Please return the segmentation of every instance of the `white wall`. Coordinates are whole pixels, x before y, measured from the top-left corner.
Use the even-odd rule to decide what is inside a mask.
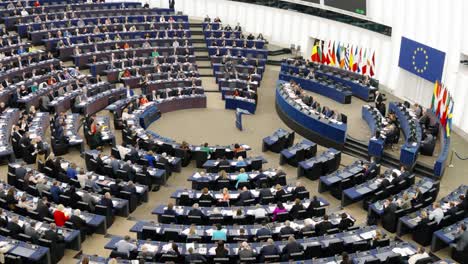
[[[240,22],[246,32],[263,33],[272,43],[287,47],[291,44],[300,44],[306,57],[310,57],[311,49],[310,38],[330,39],[364,47],[370,47],[376,51],[376,75],[380,82],[392,91],[396,95],[404,99],[420,103],[426,107],[430,106],[433,88],[433,84],[398,67],[401,37],[404,36],[445,52],[446,57],[443,80],[453,95],[455,101],[454,118],[454,124],[468,134],[468,107],[464,107],[468,102],[468,70],[464,70],[459,64],[461,53],[468,54],[468,32],[465,28],[468,24],[468,17],[462,14],[468,14],[468,2],[463,0],[394,0],[390,1],[368,0],[368,15],[369,19],[392,27],[392,38],[363,29],[325,19],[296,12],[261,6],[224,0],[176,0],[176,10],[197,18],[201,18],[207,15],[211,17],[219,16],[224,23],[234,24]],[[150,5],[155,6],[167,7],[167,1],[150,0]]]

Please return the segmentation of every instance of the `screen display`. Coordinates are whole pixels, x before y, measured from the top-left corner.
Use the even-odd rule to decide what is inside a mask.
[[[367,2],[367,0],[324,0],[325,5],[341,9],[355,13],[363,15],[367,14],[366,6]]]

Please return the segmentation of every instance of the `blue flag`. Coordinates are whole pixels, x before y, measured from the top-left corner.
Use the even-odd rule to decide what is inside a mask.
[[[432,48],[428,46],[409,39],[402,36],[399,63],[399,67],[400,67],[406,70],[431,82],[435,82],[437,80],[441,81],[444,66],[445,56],[445,52]]]

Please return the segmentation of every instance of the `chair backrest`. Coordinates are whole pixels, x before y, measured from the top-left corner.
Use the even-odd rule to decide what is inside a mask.
[[[160,216],[159,219],[161,223],[170,224],[178,222],[176,220],[176,216],[172,215],[164,215],[164,214]]]

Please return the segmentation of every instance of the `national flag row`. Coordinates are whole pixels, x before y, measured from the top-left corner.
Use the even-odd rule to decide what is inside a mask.
[[[314,45],[312,51],[311,60],[315,62],[338,67],[347,70],[365,75],[368,75],[372,77],[375,75],[375,51],[371,52],[371,50],[369,49],[351,45],[329,40],[325,41],[319,40]]]
[[[431,105],[431,109],[434,114],[438,117],[442,126],[446,131],[446,136],[449,137],[451,132],[454,103],[454,102],[452,97],[446,86],[442,82],[436,81],[435,83],[432,100]]]

